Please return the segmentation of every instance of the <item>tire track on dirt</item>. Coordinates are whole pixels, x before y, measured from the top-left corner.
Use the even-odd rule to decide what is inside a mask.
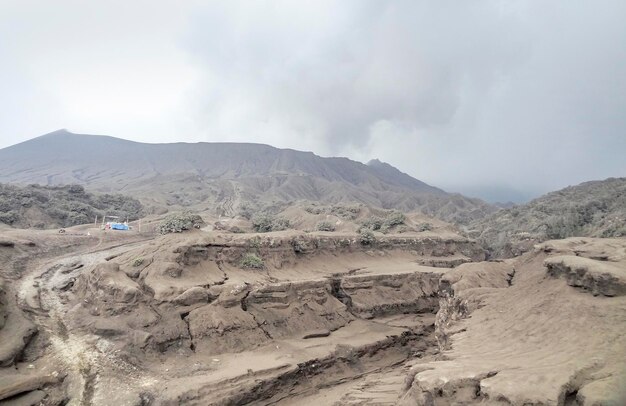
[[[77,277],[85,270],[103,261],[112,254],[120,254],[144,242],[144,240],[103,247],[103,237],[97,245],[76,253],[64,255],[44,261],[32,267],[33,271],[24,276],[18,291],[18,302],[21,308],[32,315],[36,324],[48,338],[55,362],[65,365],[67,392],[71,397],[67,405],[91,405],[98,390],[98,379],[102,371],[107,370],[112,371],[123,370],[125,376],[130,369],[136,376],[138,372],[135,367],[96,346],[87,340],[84,335],[71,333],[63,319],[66,310],[55,287],[67,285],[69,279]],[[71,267],[78,263],[83,264],[67,273],[61,272],[64,267]],[[31,295],[37,295],[38,301],[28,300]],[[127,382],[119,382],[121,389]],[[39,308],[30,307],[38,303]]]

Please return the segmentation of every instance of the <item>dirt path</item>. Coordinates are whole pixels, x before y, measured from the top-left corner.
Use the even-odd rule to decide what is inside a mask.
[[[50,344],[46,357],[51,357],[46,361],[64,365],[63,370],[66,374],[67,393],[71,396],[69,405],[91,405],[98,388],[98,383],[105,374],[108,387],[122,388],[137,385],[142,386],[149,385],[151,381],[141,378],[137,368],[116,356],[108,347],[105,339],[96,340],[86,335],[73,333],[65,324],[64,316],[67,309],[63,306],[62,292],[72,285],[81,272],[113,255],[118,255],[140,244],[144,240],[127,243],[113,242],[103,243],[102,237],[95,247],[87,247],[76,253],[60,256],[52,259],[48,258],[29,265],[30,271],[25,273],[19,285],[17,296],[19,306],[25,311],[33,315],[33,320],[40,329],[40,334],[45,334]],[[114,382],[110,382],[114,376],[125,377]]]
[[[216,212],[219,217],[231,217],[235,216],[235,208],[239,207],[241,203],[241,195],[239,186],[233,181],[228,181],[221,190],[217,200],[218,206]]]

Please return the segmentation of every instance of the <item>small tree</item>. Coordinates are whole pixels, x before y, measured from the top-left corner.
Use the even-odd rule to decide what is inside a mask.
[[[359,234],[359,240],[362,245],[370,245],[374,243],[375,241],[375,237],[373,231],[369,229],[362,229]]]
[[[195,228],[199,228],[205,223],[199,215],[186,211],[187,212],[173,214],[166,217],[159,225],[158,230],[160,234],[178,233]]]
[[[268,232],[272,230],[272,219],[269,215],[265,214],[257,214],[252,217],[252,223],[253,229],[257,232]]]
[[[283,218],[277,218],[271,215],[267,214],[258,214],[252,217],[252,223],[253,229],[257,232],[263,233],[273,231],[281,231],[289,228],[290,224],[288,220]]]
[[[380,218],[375,216],[373,216],[363,221],[361,225],[363,229],[375,230],[379,230],[381,227],[383,223],[383,219]]]

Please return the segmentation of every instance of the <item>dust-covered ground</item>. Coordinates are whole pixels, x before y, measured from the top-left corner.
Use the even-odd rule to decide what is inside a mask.
[[[624,404],[626,297],[626,239],[575,239],[547,242],[523,256],[505,261],[484,262],[484,249],[442,224],[420,232],[416,227],[375,234],[374,240],[364,241],[352,227],[339,222],[336,232],[290,230],[260,234],[219,231],[227,222],[216,218],[203,230],[163,236],[145,231],[109,232],[83,226],[70,229],[62,235],[52,231],[2,230],[0,249],[3,284],[0,299],[0,401],[11,404],[136,405],[278,404],[282,405],[363,404]],[[289,216],[308,228],[333,215],[320,210],[296,210]]]

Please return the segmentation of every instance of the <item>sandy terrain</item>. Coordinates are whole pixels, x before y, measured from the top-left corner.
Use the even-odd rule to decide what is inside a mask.
[[[461,269],[469,265],[461,266],[444,277],[449,278],[456,301],[449,310],[449,314],[467,312],[467,307],[477,308],[470,317],[449,326],[450,345],[443,353],[445,360],[420,364],[413,368],[414,377],[411,388],[404,398],[404,404],[445,404],[459,402],[478,403],[485,400],[506,404],[587,404],[626,405],[626,297],[623,290],[623,276],[626,269],[626,239],[596,239],[573,238],[541,244],[534,252],[501,264],[502,268],[512,267],[515,271],[510,287],[493,285],[488,278],[476,278],[466,284],[467,274],[481,269]],[[571,274],[578,274],[581,278],[573,278]],[[608,284],[611,288],[597,289]]]
[[[77,226],[62,236],[52,231],[2,231],[2,267],[0,400],[12,404],[137,405],[278,404],[282,405],[359,404],[623,404],[626,309],[624,282],[626,239],[597,240],[573,239],[545,243],[524,256],[501,262],[483,262],[485,253],[478,245],[443,228],[435,232],[377,235],[375,243],[364,245],[349,231],[331,233],[290,231],[262,234],[233,234],[205,231],[163,236],[127,232],[112,233]],[[259,261],[249,268],[244,261],[252,255]]]

